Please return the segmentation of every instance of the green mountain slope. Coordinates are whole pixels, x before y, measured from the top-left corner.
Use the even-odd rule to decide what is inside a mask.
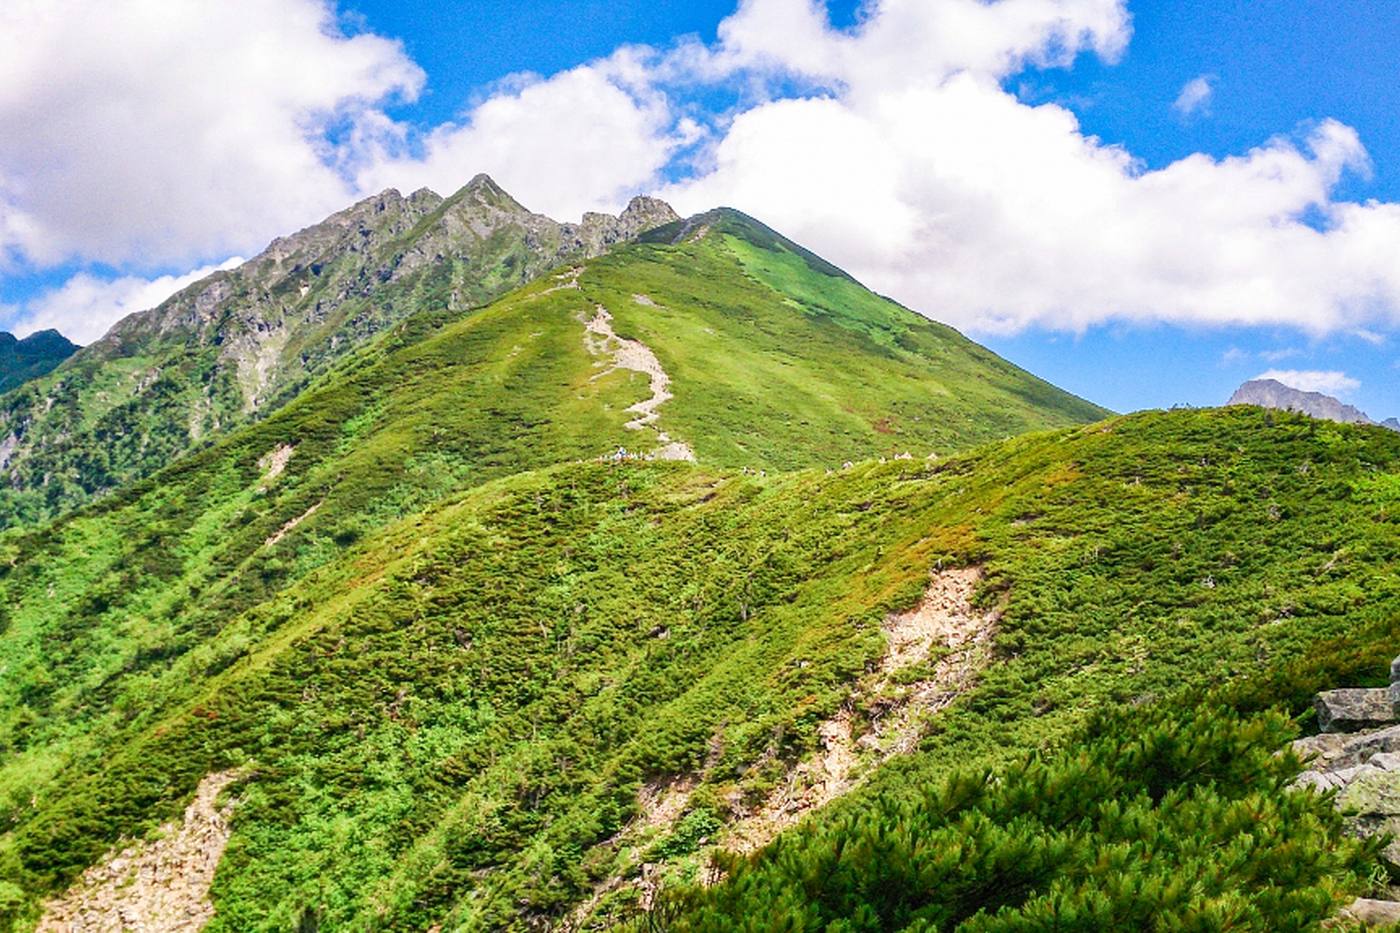
[[[216,273],[186,288],[157,308],[127,317],[53,373],[0,400],[0,527],[46,518],[162,467],[192,447],[279,408],[318,374],[389,326],[426,307],[461,313],[499,296],[562,261],[594,256],[676,216],[666,204],[638,197],[620,217],[587,214],[581,224],[562,224],[527,210],[483,174],[448,199],[425,189],[406,197],[390,189],[298,233],[275,241],[261,254],[238,268]]]
[[[676,246],[639,245],[539,281],[477,313],[420,313],[361,352],[274,415],[44,530],[3,539],[16,581],[32,570],[53,583],[36,590],[8,582],[0,614],[0,662],[17,675],[0,684],[0,705],[38,744],[105,710],[107,699],[169,669],[170,659],[196,650],[233,615],[300,581],[366,535],[460,490],[522,471],[611,453],[621,447],[649,450],[689,445],[703,462],[755,470],[807,465],[839,465],[843,459],[971,443],[984,437],[1092,416],[1098,409],[1054,391],[941,327],[858,292],[842,313],[886,333],[876,313],[895,316],[913,350],[893,350],[846,325],[810,319],[783,294],[743,274],[734,241],[716,236]],[[656,332],[654,360],[675,373],[650,425],[632,408],[655,399],[655,376],[616,366],[640,354],[637,345],[588,331],[603,304],[616,310],[612,326]],[[843,301],[849,283],[808,269],[805,287],[814,293],[834,282]],[[1024,400],[1023,389],[1047,392],[1061,407],[1038,410]],[[792,335],[803,336],[802,357],[784,349]],[[720,382],[735,358],[747,366]],[[45,673],[58,665],[68,672],[57,680]],[[966,381],[966,399],[952,389]],[[794,409],[812,413],[794,422]]]
[[[517,473],[549,435],[522,409],[483,415],[518,427],[495,461],[470,468],[442,451],[405,456],[413,437],[469,436],[470,396],[400,426],[392,391],[349,429],[335,422],[335,392],[354,397],[354,371],[138,488],[39,533],[5,539],[0,871],[13,916],[34,918],[38,895],[61,888],[116,841],[173,816],[205,776],[236,768],[233,832],[212,889],[213,929],[520,929],[623,917],[651,889],[692,881],[715,849],[746,851],[839,770],[852,794],[815,814],[841,836],[865,808],[903,806],[959,769],[1013,764],[1032,749],[1074,746],[1097,711],[1165,702],[1179,690],[1266,675],[1348,637],[1393,644],[1400,603],[1395,524],[1400,495],[1400,436],[1246,409],[1142,415],[1006,441],[953,457],[764,476],[705,464],[709,420],[699,411],[685,425],[702,463],[584,461]],[[1278,907],[1314,921],[1361,881],[1322,804],[1278,802],[1279,856],[1201,854],[1225,884],[1297,887]],[[1134,819],[1178,819],[1161,837],[1196,845],[1222,806],[1256,814],[1284,776],[1267,755],[1283,733],[1278,723],[1199,731],[1160,773],[1221,796]],[[505,326],[513,302],[526,302],[534,330],[505,332],[533,360],[526,338],[577,318],[579,294],[545,285],[362,364],[370,372],[409,353],[415,373],[462,373],[450,335]],[[774,919],[803,912],[803,867],[829,865],[801,846],[833,844],[830,833],[797,845],[738,897],[761,891]],[[980,572],[962,639],[901,664],[906,626],[956,607]],[[585,364],[570,389],[612,409],[585,433],[604,449],[623,436],[627,378],[591,380]],[[1135,800],[1142,771],[1102,741],[1094,753],[1108,796]],[[1015,888],[986,873],[1002,904],[1031,904],[1057,876],[1052,865]],[[292,423],[303,431],[280,476],[254,463]],[[502,400],[523,384],[491,369],[440,384],[493,384]],[[411,503],[500,472],[515,472],[407,515]],[[358,490],[382,469],[372,455],[405,463],[393,485]],[[699,929],[753,928],[709,914],[677,915]],[[913,881],[885,872],[866,888],[918,894]],[[1045,792],[1030,789],[988,810],[1032,807]],[[1075,810],[1040,811],[1036,820],[1061,827]],[[836,747],[851,761],[818,771]],[[891,928],[877,916],[851,929]]]
[[[54,330],[42,330],[29,335],[21,340],[6,332],[0,332],[0,394],[47,373],[79,348]]]
[[[0,536],[0,802],[0,869],[13,879],[24,914],[37,893],[67,880],[117,834],[145,824],[186,787],[170,770],[152,787],[97,794],[126,815],[71,822],[62,803],[36,804],[141,737],[168,733],[158,721],[180,712],[197,695],[223,696],[221,683],[259,657],[284,660],[283,622],[305,623],[323,600],[303,601],[316,580],[385,572],[352,557],[398,520],[436,515],[439,504],[470,489],[545,467],[610,477],[599,457],[698,457],[702,470],[766,471],[800,466],[838,467],[847,459],[941,452],[1031,429],[1080,423],[1103,413],[1011,366],[955,333],[870,294],[842,274],[735,213],[706,234],[622,247],[583,265],[562,267],[487,307],[464,314],[444,292],[422,291],[457,266],[435,262],[407,290],[422,309],[340,360],[275,411],[47,526]],[[93,441],[113,428],[108,420],[96,435],[77,434],[58,452],[79,460],[115,455]],[[270,629],[245,620],[286,611],[286,598],[297,608]],[[285,914],[293,901],[253,899]],[[513,701],[483,694],[484,710]],[[698,554],[707,559],[719,540],[710,537]],[[535,473],[542,490],[559,480]],[[498,685],[513,695],[514,672]],[[183,361],[202,358],[198,341]]]

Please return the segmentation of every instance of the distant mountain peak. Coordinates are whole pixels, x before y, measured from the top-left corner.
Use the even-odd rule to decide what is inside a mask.
[[[7,332],[0,332],[0,392],[4,392],[21,384],[49,372],[80,348],[53,329],[46,329],[33,332],[21,339]]]
[[[1301,390],[1287,385],[1275,379],[1256,379],[1245,382],[1229,399],[1227,405],[1247,405],[1302,413],[1312,417],[1342,423],[1373,425],[1377,423],[1361,410],[1326,394]],[[1393,418],[1379,424],[1400,432],[1400,421]]]

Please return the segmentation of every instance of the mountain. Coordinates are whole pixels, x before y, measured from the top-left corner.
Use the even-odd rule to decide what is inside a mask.
[[[41,376],[50,371],[79,348],[67,340],[56,330],[48,329],[33,333],[20,340],[5,332],[0,332],[0,394],[5,392],[23,383]]]
[[[252,261],[194,283],[156,308],[122,319],[101,339],[74,355],[53,373],[0,400],[0,525],[46,517],[158,469],[195,445],[276,410],[319,373],[396,322],[425,307],[460,313],[485,303],[558,264],[593,257],[677,216],[665,203],[637,197],[619,217],[588,213],[580,224],[562,224],[525,209],[484,174],[447,199],[425,189],[405,197],[393,189],[364,200],[314,226],[273,242]]]
[[[1372,669],[1397,640],[1393,518],[1400,491],[1400,436],[1245,408],[1114,417],[1031,376],[952,331],[873,294],[844,273],[744,214],[724,209],[662,225],[593,259],[567,262],[474,311],[428,300],[334,362],[286,402],[54,521],[0,534],[0,925],[93,929],[150,920],[163,902],[209,929],[597,930],[619,923],[688,929],[930,926],[1038,929],[1059,909],[1081,929],[1142,927],[1144,911],[1194,929],[1226,916],[1237,929],[1306,928],[1368,883],[1372,852],[1347,839],[1327,799],[1282,792],[1298,761],[1276,755],[1291,727],[1273,708],[1301,715],[1318,682]]]
[[[1364,412],[1324,393],[1302,391],[1272,379],[1258,379],[1245,382],[1231,397],[1227,405],[1248,405],[1303,413],[1315,418],[1343,423],[1360,424],[1376,424]],[[1400,430],[1400,421],[1393,418],[1379,424],[1393,430]]]
[[[1344,836],[1326,798],[1282,791],[1298,760],[1273,756],[1292,728],[1273,708],[1301,714],[1318,684],[1381,668],[1400,634],[1391,513],[1400,485],[1400,436],[1245,409],[1152,413],[1018,437],[952,456],[770,474],[698,463],[594,457],[522,472],[494,447],[498,479],[452,493],[453,451],[509,431],[531,456],[545,435],[511,394],[565,375],[531,359],[529,382],[461,360],[473,343],[401,348],[430,379],[498,388],[494,429],[440,417],[469,403],[422,413],[391,399],[344,422],[336,407],[359,389],[328,387],[48,529],[5,539],[0,657],[0,890],[12,918],[59,922],[129,905],[158,880],[130,873],[196,851],[222,853],[217,875],[191,875],[176,905],[223,929],[602,929],[663,897],[647,927],[716,930],[762,921],[810,931],[854,914],[871,928],[904,929],[929,916],[973,929],[1044,928],[1047,916],[1098,917],[1076,928],[1142,928],[1144,911],[1178,919],[1231,915],[1235,929],[1307,928],[1366,885],[1365,851]],[[512,305],[554,347],[551,319],[574,321],[604,292],[584,273],[579,290],[540,283]],[[586,366],[568,396],[613,413],[579,429],[605,450],[643,386],[590,389]],[[500,329],[513,300],[455,326]],[[527,331],[501,335],[532,358]]]

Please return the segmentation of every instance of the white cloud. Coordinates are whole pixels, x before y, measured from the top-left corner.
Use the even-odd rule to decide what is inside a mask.
[[[1173,110],[1183,117],[1199,113],[1209,113],[1209,105],[1214,92],[1215,77],[1211,75],[1200,75],[1186,82],[1172,106]]]
[[[1271,369],[1254,378],[1273,380],[1299,390],[1309,392],[1318,392],[1331,395],[1344,395],[1360,388],[1361,382],[1340,371],[1283,370]]]
[[[367,158],[357,182],[368,192],[392,186],[408,191],[425,186],[449,194],[478,172],[488,173],[526,206],[565,219],[575,219],[587,210],[612,208],[652,186],[674,149],[695,137],[694,121],[677,120],[664,96],[650,84],[644,50],[623,49],[612,56],[544,79],[534,76],[519,77],[472,109],[461,122],[439,126],[421,141],[421,152],[407,152],[405,132],[387,139],[375,158]]]
[[[22,309],[9,309],[16,318],[8,328],[21,337],[38,330],[54,328],[76,343],[87,345],[102,336],[112,324],[129,314],[155,307],[185,287],[219,269],[231,268],[244,262],[243,257],[234,257],[215,266],[207,266],[180,276],[165,275],[152,279],[128,276],[106,281],[87,273],[76,274],[59,287],[26,302]]]
[[[855,31],[833,31],[819,8],[806,0],[748,0],[725,26],[707,64],[795,75],[822,83],[822,93],[762,101],[738,113],[715,137],[702,172],[663,191],[685,212],[725,203],[743,208],[852,271],[870,285],[935,318],[981,332],[1013,332],[1032,326],[1076,331],[1109,321],[1292,326],[1319,333],[1395,323],[1400,305],[1400,204],[1336,202],[1331,194],[1346,171],[1367,172],[1369,159],[1354,129],[1325,119],[1293,138],[1278,137],[1238,156],[1220,159],[1200,154],[1151,170],[1129,152],[1084,133],[1072,111],[1054,104],[1028,105],[1002,87],[1026,63],[1064,63],[1088,49],[1112,58],[1129,38],[1125,5],[1094,0],[1014,0],[991,4],[965,0],[890,0],[875,7]]]
[[[68,256],[119,263],[135,273],[245,251],[387,185],[450,192],[480,170],[489,172],[528,206],[568,220],[586,209],[611,208],[669,176],[661,192],[685,212],[726,204],[745,209],[917,310],[976,332],[1012,332],[1032,326],[1074,331],[1111,321],[1290,326],[1316,334],[1387,331],[1400,321],[1400,204],[1336,200],[1343,174],[1369,171],[1368,155],[1354,129],[1327,119],[1225,159],[1199,154],[1157,168],[1085,132],[1070,108],[1019,101],[1005,86],[1028,67],[1067,66],[1084,53],[1115,61],[1132,37],[1126,0],[883,0],[867,3],[854,29],[835,30],[819,0],[743,0],[709,47],[692,40],[665,52],[633,46],[552,76],[512,76],[451,123],[422,131],[387,114],[385,101],[416,95],[425,78],[397,43],[369,35],[345,36],[320,0],[252,0],[240,4],[17,0],[0,8],[0,243],[30,264]],[[1198,112],[1210,99],[1190,83],[1181,101]]]
[[[381,102],[415,96],[425,77],[397,42],[371,35],[346,36],[336,26],[334,10],[321,0],[241,0],[235,3],[172,2],[165,0],[8,0],[0,6],[0,253],[15,263],[51,264],[71,257],[154,268],[256,249],[277,235],[344,206],[355,193],[337,169],[339,160],[354,157],[335,137],[353,139],[382,123]]]

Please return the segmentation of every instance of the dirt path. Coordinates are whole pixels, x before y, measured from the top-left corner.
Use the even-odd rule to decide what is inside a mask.
[[[207,894],[229,837],[231,805],[217,806],[218,795],[238,777],[236,770],[206,775],[181,821],[163,824],[156,839],[133,845],[108,857],[85,872],[64,895],[48,902],[35,933],[177,933],[192,933],[203,928],[215,913]]]
[[[724,845],[743,854],[759,849],[806,814],[851,791],[881,762],[916,749],[926,717],[944,708],[974,684],[976,676],[989,660],[999,614],[979,611],[970,604],[982,570],[976,567],[936,572],[921,601],[909,611],[888,617],[883,627],[890,645],[878,671],[859,684],[847,705],[817,729],[823,748],[791,770],[785,782],[751,813],[730,826]],[[932,676],[898,688],[894,676],[905,668],[933,660]],[[867,708],[874,720],[866,734],[855,737],[856,707]]]
[[[285,523],[279,530],[265,540],[264,547],[274,546],[299,525],[317,511],[323,503],[324,499],[310,506],[307,511]]]
[[[651,396],[629,407],[627,411],[639,416],[625,424],[626,429],[637,431],[650,427],[656,431],[660,446],[649,454],[650,458],[695,461],[695,456],[688,444],[674,440],[657,426],[660,406],[673,397],[669,389],[670,379],[651,349],[639,341],[618,337],[612,326],[612,317],[605,307],[598,305],[592,318],[585,322],[585,345],[592,356],[611,357],[611,366],[604,374],[620,369],[638,372],[649,377]]]

